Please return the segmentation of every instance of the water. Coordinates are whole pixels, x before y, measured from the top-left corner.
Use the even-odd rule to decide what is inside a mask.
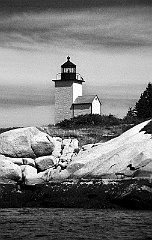
[[[5,104],[4,105],[0,104],[0,127],[4,127],[25,126],[38,126],[43,125],[54,124],[55,120],[54,111],[54,104],[53,104],[42,106],[13,105],[13,104],[9,105]],[[101,113],[107,115],[111,113],[112,114],[118,117],[124,117],[127,113],[129,107],[134,106],[135,102],[135,99],[129,99],[131,100],[123,99],[103,99],[102,102]]]
[[[43,125],[54,124],[54,105],[40,106],[21,106],[13,105],[3,106],[3,108],[0,104],[0,127],[4,127],[25,126],[38,126]]]
[[[112,210],[104,210],[80,209],[38,208],[21,208],[19,209],[0,209],[0,240],[6,239],[31,240],[39,239],[37,240],[55,240],[64,239],[68,240],[85,239],[96,240],[98,239],[103,240],[107,239],[109,240],[118,239],[125,240],[152,239],[152,211],[140,211],[118,210],[120,211]]]

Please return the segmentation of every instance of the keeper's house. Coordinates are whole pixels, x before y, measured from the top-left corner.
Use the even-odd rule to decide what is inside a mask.
[[[62,65],[61,66],[61,73],[57,74],[56,79],[57,80],[51,80],[55,82],[55,123],[57,123],[65,119],[69,119],[76,116],[80,115],[89,114],[101,114],[101,103],[97,95],[87,95],[83,96],[82,93],[82,83],[85,82],[84,80],[79,73],[76,73],[76,65],[74,64],[70,61],[70,57],[67,57],[67,62],[66,62]]]

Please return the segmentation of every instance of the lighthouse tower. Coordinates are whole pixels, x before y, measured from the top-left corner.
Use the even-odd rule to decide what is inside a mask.
[[[66,62],[62,65],[61,66],[61,73],[57,74],[56,79],[57,80],[51,80],[55,82],[55,123],[57,123],[65,119],[69,119],[73,117],[74,113],[73,104],[78,96],[82,96],[82,84],[84,81],[80,74],[76,73],[76,65],[74,64],[70,61],[70,57],[68,56]]]

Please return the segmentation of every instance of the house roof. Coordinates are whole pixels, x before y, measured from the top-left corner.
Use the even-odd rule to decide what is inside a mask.
[[[95,97],[97,97],[99,101],[100,103],[100,101],[97,95],[87,95],[83,96],[78,96],[75,100],[73,104],[91,104],[93,101]]]

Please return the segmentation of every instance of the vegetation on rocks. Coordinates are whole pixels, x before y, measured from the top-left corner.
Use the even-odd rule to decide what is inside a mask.
[[[125,126],[127,125],[106,126],[101,127],[99,126],[92,126],[76,127],[71,129],[65,128],[63,128],[56,126],[49,125],[49,126],[42,127],[41,130],[42,130],[50,135],[55,137],[68,138],[77,138],[79,142],[79,145],[80,147],[87,144],[100,142],[104,142],[115,137],[119,136],[126,128],[126,130],[129,129]]]
[[[57,126],[64,128],[82,127],[87,126],[110,126],[119,125],[121,123],[121,119],[120,119],[116,117],[111,114],[107,115],[91,114],[87,114],[83,115],[80,115],[76,117],[74,117],[70,119],[66,119],[57,124]]]

